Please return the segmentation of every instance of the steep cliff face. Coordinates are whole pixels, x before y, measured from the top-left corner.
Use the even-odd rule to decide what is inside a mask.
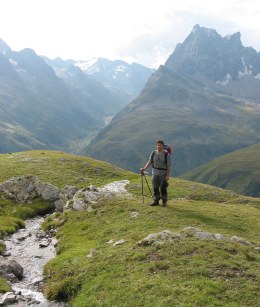
[[[190,34],[181,45],[180,43],[164,65],[169,69],[179,74],[188,76],[200,81],[208,90],[219,91],[231,94],[236,97],[260,100],[259,99],[260,69],[260,53],[258,53],[251,47],[244,47],[241,42],[241,37],[240,32],[222,37],[214,30],[201,27],[196,24]]]

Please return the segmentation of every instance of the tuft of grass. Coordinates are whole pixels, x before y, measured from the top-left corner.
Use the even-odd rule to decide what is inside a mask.
[[[3,293],[12,291],[12,289],[10,285],[4,278],[0,277],[0,293]]]
[[[53,211],[54,210],[53,205],[48,202],[39,199],[35,199],[29,204],[19,204],[9,199],[5,198],[3,193],[0,193],[0,239],[2,239],[6,236],[15,232],[20,228],[24,228],[24,220],[33,217],[37,215],[44,215]],[[0,255],[3,251],[3,248],[0,248]]]

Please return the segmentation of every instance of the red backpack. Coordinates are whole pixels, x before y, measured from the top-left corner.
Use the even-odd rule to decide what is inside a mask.
[[[164,146],[164,150],[166,150],[171,156],[172,152],[172,147],[168,145],[165,144]]]

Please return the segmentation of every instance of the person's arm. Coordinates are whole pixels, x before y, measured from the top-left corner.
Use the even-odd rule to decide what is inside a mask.
[[[167,156],[167,164],[166,177],[166,181],[168,181],[170,177],[171,163],[171,158],[169,154]]]
[[[166,172],[166,181],[168,181],[170,177],[170,166],[168,166]]]
[[[149,166],[150,168],[151,163],[152,164],[151,160],[149,160],[144,167],[140,169],[141,173],[143,173]]]

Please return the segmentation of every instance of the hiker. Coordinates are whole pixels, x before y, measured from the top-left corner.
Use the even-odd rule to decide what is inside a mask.
[[[154,206],[159,206],[159,200],[162,199],[162,205],[167,207],[167,192],[168,182],[170,175],[171,160],[170,155],[167,150],[164,149],[164,141],[159,138],[156,142],[156,149],[152,152],[148,161],[144,167],[140,169],[142,176],[145,170],[152,165],[152,182],[154,193],[154,201],[149,205]]]

